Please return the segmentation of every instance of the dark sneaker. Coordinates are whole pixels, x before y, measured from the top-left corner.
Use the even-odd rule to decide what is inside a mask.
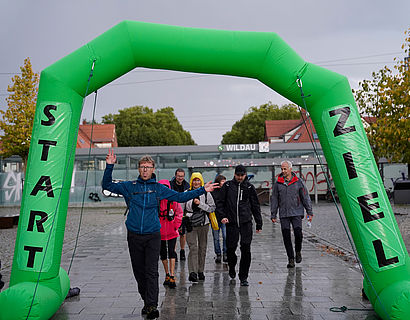
[[[229,271],[229,275],[231,279],[235,279],[236,277],[236,273],[233,269],[233,271]]]
[[[146,315],[148,312],[148,307],[144,305],[144,306],[141,311],[141,315]]]
[[[223,256],[223,262],[226,263],[228,262],[228,258],[226,253],[224,253]]]
[[[215,259],[215,263],[219,263],[218,264],[222,262],[222,259],[221,254],[218,254]]]
[[[170,276],[167,272],[165,279],[165,282],[164,280],[163,285],[169,285],[170,283]]]
[[[205,280],[205,276],[203,272],[198,272],[198,280],[204,281]]]
[[[191,272],[189,276],[188,280],[192,282],[198,282],[198,278],[196,273],[195,272]]]
[[[147,319],[154,319],[159,318],[159,312],[156,306],[151,306],[147,308]]]
[[[186,260],[185,251],[186,250],[182,249],[180,251],[180,259],[181,261],[185,261]]]
[[[294,268],[295,267],[295,263],[294,259],[289,259],[287,266],[287,268]]]
[[[247,280],[241,280],[240,285],[243,286],[247,286],[245,287],[249,286],[249,284]]]
[[[301,263],[302,259],[302,257],[301,252],[296,252],[296,260],[295,258],[296,263]]]
[[[176,288],[176,283],[175,278],[174,276],[170,276],[169,285],[168,283],[169,288]]]

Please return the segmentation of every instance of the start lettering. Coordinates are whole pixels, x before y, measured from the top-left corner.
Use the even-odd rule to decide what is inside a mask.
[[[48,197],[54,197],[54,195],[51,183],[51,178],[48,176],[41,176],[39,180],[35,186],[30,194],[31,195],[36,196],[39,191],[46,191]],[[45,184],[43,187],[43,183]]]
[[[47,121],[41,120],[41,125],[46,126],[50,126],[54,124],[55,122],[55,118],[51,112],[49,111],[52,110],[57,110],[57,106],[53,105],[46,105],[44,109],[44,113],[48,119]]]
[[[47,212],[31,210],[30,213],[29,222],[28,226],[27,231],[34,231],[34,224],[36,216],[40,217],[40,219],[36,221],[37,231],[40,232],[44,233],[45,232],[44,229],[43,224],[48,218]]]

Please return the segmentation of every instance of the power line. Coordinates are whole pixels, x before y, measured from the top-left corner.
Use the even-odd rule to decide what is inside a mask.
[[[383,56],[394,55],[402,53],[403,52],[394,52],[392,53],[388,53],[371,55],[355,57],[351,58],[342,58],[338,59],[321,61],[315,62],[313,62],[317,64],[324,63],[335,62],[342,61],[353,60],[369,58],[378,57]]]
[[[393,64],[396,62],[360,62],[362,63],[357,63],[333,64],[319,64],[317,65],[324,66],[348,66],[363,65],[380,64]]]
[[[10,75],[23,74],[20,72],[13,72],[15,73],[9,72],[0,72],[0,75]]]
[[[179,77],[162,79],[148,80],[141,81],[129,82],[115,84],[107,85],[110,86],[119,86],[123,85],[140,84],[144,83],[157,82],[168,81],[185,79],[192,78],[197,78],[210,76],[207,74],[205,75],[199,75],[191,76]]]

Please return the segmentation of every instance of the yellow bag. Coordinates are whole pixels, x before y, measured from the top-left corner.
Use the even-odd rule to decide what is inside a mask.
[[[208,217],[211,224],[213,230],[219,230],[219,227],[218,222],[216,218],[215,212],[211,212]]]

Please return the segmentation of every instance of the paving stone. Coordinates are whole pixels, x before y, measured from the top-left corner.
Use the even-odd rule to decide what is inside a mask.
[[[163,286],[164,272],[159,261],[159,301],[160,319],[214,319],[291,320],[377,319],[370,303],[362,298],[361,293],[363,277],[356,265],[337,256],[332,255],[321,249],[317,242],[311,242],[314,236],[306,232],[303,244],[303,261],[293,269],[286,269],[287,259],[279,226],[271,223],[267,217],[269,208],[262,207],[265,213],[263,230],[261,234],[254,233],[252,247],[252,262],[249,277],[250,287],[241,287],[238,277],[234,282],[229,278],[227,265],[214,263],[212,234],[209,232],[207,256],[205,267],[205,281],[197,284],[188,281],[188,268],[187,261],[179,261],[176,265],[177,288],[173,289]],[[71,287],[80,287],[81,291],[79,296],[66,299],[52,320],[73,320],[142,319],[141,314],[143,303],[137,291],[136,281],[133,277],[126,240],[126,231],[122,216],[115,219],[111,217],[110,224],[104,224],[81,236],[70,272]],[[71,240],[63,246],[71,250],[63,250],[62,267],[67,270],[70,264],[73,245]],[[349,308],[368,309],[363,311],[348,311],[340,313],[330,312],[330,307],[339,307],[344,305]],[[320,205],[313,210],[318,213],[329,211],[329,205]],[[6,281],[9,274],[9,268],[3,274]],[[337,232],[331,226],[332,232],[323,231],[323,233]],[[102,214],[100,219],[105,219],[106,215]],[[318,225],[325,226],[321,221]]]

